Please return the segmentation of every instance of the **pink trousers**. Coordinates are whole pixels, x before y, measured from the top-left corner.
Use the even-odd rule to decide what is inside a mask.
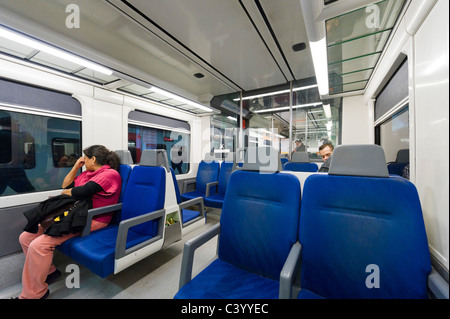
[[[52,237],[44,234],[44,230],[40,225],[37,234],[26,232],[24,232],[20,235],[19,240],[25,255],[25,260],[22,277],[22,292],[19,298],[22,299],[38,299],[45,295],[48,289],[48,284],[45,282],[48,275],[56,271],[56,268],[53,264],[53,252],[56,246],[60,245],[67,240],[80,234],[67,234],[60,237]],[[107,226],[107,224],[92,220],[91,231],[97,230]]]

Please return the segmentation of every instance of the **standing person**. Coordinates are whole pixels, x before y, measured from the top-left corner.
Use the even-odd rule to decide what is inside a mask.
[[[117,170],[119,166],[120,161],[116,153],[101,145],[94,145],[83,150],[84,157],[80,157],[65,178],[62,185],[64,189],[61,194],[81,198],[91,197],[93,208],[116,204],[119,198],[121,189],[121,177]],[[54,237],[44,234],[45,229],[39,224],[37,234],[25,231],[20,235],[19,240],[25,255],[25,262],[22,277],[23,289],[19,299],[45,299],[49,295],[48,282],[59,277],[62,273],[52,264],[54,248],[80,233],[63,234],[59,237]],[[107,226],[112,217],[112,212],[94,217],[91,226],[91,231],[97,230]],[[78,170],[85,165],[86,171],[77,176]]]
[[[326,144],[322,144],[319,148],[319,153],[324,162],[318,172],[328,172],[331,160],[331,157],[334,150],[334,146],[330,143],[324,143]]]
[[[296,139],[295,141],[296,147],[295,147],[293,152],[304,152],[306,151],[306,147],[305,146],[300,139]]]

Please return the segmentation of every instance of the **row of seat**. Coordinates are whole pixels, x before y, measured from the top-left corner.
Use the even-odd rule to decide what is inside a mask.
[[[113,273],[117,273],[144,258],[181,239],[183,234],[205,224],[203,198],[195,198],[185,203],[181,203],[179,199],[179,192],[174,173],[169,166],[165,150],[145,150],[142,154],[140,165],[131,168],[131,156],[128,151],[118,152],[121,159],[121,164],[119,169],[122,179],[122,191],[119,204],[89,210],[86,225],[80,237],[70,239],[57,247],[60,251],[69,256],[101,277],[105,277]],[[90,224],[94,216],[111,212],[116,212],[114,220],[108,227],[90,233]],[[196,211],[190,209],[194,204],[200,208]]]
[[[220,223],[205,233],[185,243],[180,276],[180,289],[174,298],[293,298],[298,291],[298,298],[427,298],[427,283],[433,283],[428,288],[444,287],[442,296],[448,298],[448,284],[437,283],[431,269],[429,250],[419,198],[414,185],[405,179],[388,175],[383,149],[375,145],[338,146],[335,150],[328,174],[321,173],[311,174],[302,185],[296,175],[282,170],[277,151],[272,148],[270,162],[277,162],[276,169],[266,163],[248,164],[248,156],[258,159],[261,149],[248,149],[243,167],[231,174],[224,200]],[[196,249],[219,233],[218,258],[192,279],[193,256]]]
[[[283,170],[291,171],[308,172],[317,172],[319,168],[318,164],[309,161],[309,156],[307,152],[294,152],[290,161],[289,159],[284,157],[280,158],[281,162],[283,166]],[[393,174],[397,175],[402,176],[403,170],[405,166],[409,164],[409,149],[400,149],[397,154],[396,161],[387,163],[387,167],[389,174]]]
[[[191,184],[195,184],[195,190],[187,192],[183,192],[181,195],[181,200],[184,201],[190,200],[193,198],[200,197],[204,198],[204,202],[205,206],[216,208],[222,208],[224,198],[229,178],[236,165],[234,161],[225,161],[221,163],[217,162],[217,161],[205,159],[200,162],[199,165],[195,181],[186,180],[183,184],[183,191],[187,190],[188,186]]]

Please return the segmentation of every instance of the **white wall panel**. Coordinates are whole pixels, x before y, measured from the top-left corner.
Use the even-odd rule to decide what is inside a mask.
[[[449,17],[449,1],[440,0],[435,6],[416,34],[414,40],[415,97],[416,139],[416,186],[418,190],[422,205],[431,253],[441,261],[448,270],[449,264],[449,137],[449,31],[448,25]]]
[[[363,94],[356,96],[343,98],[342,125],[342,144],[368,144],[373,143],[373,108],[370,102],[370,107],[366,105]]]

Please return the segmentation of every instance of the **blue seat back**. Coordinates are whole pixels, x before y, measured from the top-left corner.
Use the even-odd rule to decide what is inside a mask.
[[[114,152],[118,155],[120,162],[119,169],[118,171],[121,177],[122,183],[121,192],[119,200],[119,203],[123,201],[124,192],[132,169],[131,166],[133,162],[130,150],[117,150]]]
[[[375,156],[359,152],[351,153],[352,147],[337,147],[334,152],[328,176],[320,174],[309,176],[304,185],[300,221],[299,240],[302,245],[301,280],[301,287],[326,298],[427,298],[427,276],[431,268],[428,246],[419,198],[415,186],[406,180],[398,177],[388,177],[383,151],[382,158],[376,166],[367,159]],[[346,174],[345,170],[338,167],[339,161],[357,168],[360,172]],[[362,165],[352,163],[351,158],[362,160]],[[379,278],[379,288],[372,287]],[[364,174],[365,169],[368,176],[356,176]],[[381,171],[381,175],[375,171]]]
[[[129,177],[130,174],[132,170],[131,166],[126,164],[122,164],[120,165],[119,166],[119,173],[121,177],[122,183],[121,189],[121,193],[119,198],[119,202],[120,204],[123,200],[123,198],[125,190]]]
[[[306,172],[317,172],[318,170],[318,165],[315,163],[298,163],[288,162],[283,165],[283,170],[293,171]]]
[[[219,182],[218,187],[218,193],[224,195],[226,191],[228,182],[230,177],[233,170],[234,164],[233,162],[222,162],[219,173],[218,182]]]
[[[217,181],[218,179],[219,171],[220,167],[220,163],[215,161],[210,162],[202,161],[201,161],[199,165],[197,174],[196,179],[196,191],[198,191],[205,195],[206,191],[206,184],[212,182]]]
[[[394,174],[402,176],[403,170],[405,166],[409,164],[409,149],[402,149],[397,152],[397,154],[396,161],[394,162],[388,163],[387,167],[389,172],[389,174]]]
[[[300,185],[298,179],[294,176],[289,174],[273,173],[253,171],[238,170],[232,173],[228,183],[221,215],[221,233],[219,239],[219,258],[236,266],[243,269],[271,279],[279,280],[280,272],[292,246],[297,240],[300,203]],[[278,153],[275,153],[276,160],[279,161]]]
[[[124,195],[121,216],[121,220],[123,220],[131,218],[164,208],[165,194],[165,185],[166,171],[164,167],[136,166],[133,169],[130,175]],[[150,221],[130,228],[134,231],[146,235],[156,236],[158,227],[158,221]]]
[[[176,195],[178,205],[180,202],[181,204],[182,199],[181,198],[181,194],[178,185],[174,170],[171,168],[170,168],[173,181]]]
[[[283,170],[293,171],[308,172],[317,172],[318,170],[318,164],[309,162],[309,154],[306,152],[293,152],[291,157],[291,161],[287,162],[288,163],[283,164]]]

